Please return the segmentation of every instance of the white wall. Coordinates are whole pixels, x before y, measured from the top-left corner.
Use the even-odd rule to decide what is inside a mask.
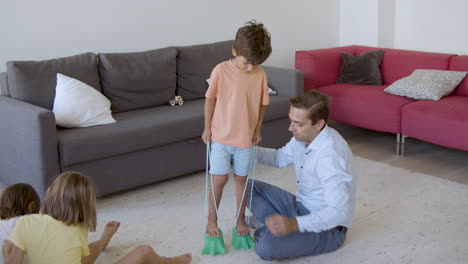
[[[468,9],[468,1],[464,0],[340,0],[340,45],[351,45],[356,44],[391,48],[438,52],[462,54],[468,54],[468,35],[465,28],[468,24],[468,17],[465,13]]]
[[[468,34],[464,33],[468,24],[468,1],[464,0],[335,0],[331,1],[311,0],[281,1],[257,0],[240,0],[233,2],[214,0],[141,0],[137,1],[123,0],[74,1],[52,0],[36,1],[32,0],[16,1],[1,0],[2,11],[0,18],[1,37],[0,42],[0,71],[5,71],[5,62],[11,60],[39,60],[72,55],[84,52],[123,52],[140,51],[174,45],[187,45],[213,42],[234,38],[235,31],[252,17],[265,24],[272,34],[273,54],[265,64],[294,68],[294,51],[304,49],[324,48],[333,46],[355,44],[384,47],[468,54]]]
[[[355,45],[378,46],[378,34],[379,12],[379,0],[341,0],[340,3],[340,43],[341,46],[350,45]]]
[[[460,54],[468,54],[468,36],[467,32],[468,20],[467,9],[468,11],[468,1],[464,0],[396,0],[395,23],[395,47],[405,49],[409,49]]]
[[[247,21],[253,18],[265,24],[272,36],[273,54],[264,64],[294,68],[294,54],[295,50],[320,48],[338,45],[339,15],[339,0],[328,1],[312,0],[280,1],[254,0],[223,1],[219,0],[141,0],[137,1],[125,0],[86,0],[76,1],[48,0],[36,1],[32,0],[16,1],[2,0],[1,7],[0,25],[2,33],[0,44],[0,71],[5,71],[5,62],[12,60],[39,60],[78,54],[84,52],[126,52],[141,51],[175,45],[184,45],[199,44],[233,39],[237,29]]]

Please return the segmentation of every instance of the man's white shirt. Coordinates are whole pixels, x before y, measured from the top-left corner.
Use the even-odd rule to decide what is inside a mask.
[[[309,210],[310,214],[296,217],[300,232],[319,232],[331,229],[337,226],[343,226],[350,227],[354,216],[356,184],[357,176],[354,167],[354,160],[348,145],[338,132],[332,128],[325,126],[313,141],[307,146],[305,142],[297,141],[294,137],[283,147],[277,150],[273,149],[258,148],[258,162],[277,167],[285,167],[293,164],[295,171],[298,190],[296,194],[297,201],[301,203]]]

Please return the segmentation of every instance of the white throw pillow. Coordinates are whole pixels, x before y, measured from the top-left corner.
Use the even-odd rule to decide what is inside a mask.
[[[112,117],[110,108],[111,104],[109,100],[97,90],[82,82],[73,78],[57,73],[56,95],[54,100],[53,111],[55,115],[57,125],[68,128],[77,127],[85,127],[108,124],[116,122],[114,118]]]
[[[268,94],[271,95],[277,95],[277,92],[270,87],[268,85]],[[208,84],[209,86],[210,84],[210,79],[206,79],[206,81]]]
[[[385,92],[396,95],[403,96],[419,100],[438,100],[445,96],[449,95],[460,83],[466,76],[467,72],[439,70],[429,70],[415,69],[411,75],[396,81],[385,89],[384,90]]]

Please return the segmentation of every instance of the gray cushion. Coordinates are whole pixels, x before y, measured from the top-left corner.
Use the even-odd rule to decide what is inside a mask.
[[[113,115],[117,122],[109,125],[75,129],[69,129],[59,130],[58,135],[59,149],[61,165],[66,166],[78,163],[146,149],[201,136],[204,124],[204,100],[198,100],[194,101],[186,102],[181,106],[163,106],[118,113]]]
[[[214,67],[221,62],[232,58],[232,50],[233,40],[214,43],[181,47],[176,47],[179,51],[177,62],[178,82],[178,95],[180,95],[186,100],[200,99],[204,98],[208,85],[205,80],[209,78]]]
[[[340,71],[340,75],[335,83],[359,84],[364,85],[382,85],[382,79],[380,69],[380,65],[382,60],[383,54],[383,50],[375,50],[366,52],[356,56],[343,51],[341,55],[342,59],[342,65]]]
[[[56,78],[56,74],[60,73],[79,80],[100,91],[101,89],[96,55],[92,53],[85,53],[79,55],[48,60],[40,61],[13,61],[7,62],[8,86],[10,97],[30,103],[47,109],[52,110],[55,94]]]
[[[416,69],[411,75],[396,81],[384,90],[385,92],[396,95],[403,96],[419,100],[438,100],[445,96],[449,95],[460,83],[466,76],[467,72],[439,70],[428,70]]]
[[[159,49],[142,52],[128,53],[118,53],[98,54],[99,60],[99,70],[101,78],[103,93],[111,102],[111,108],[113,112],[120,112],[157,106],[168,104],[168,101],[175,96],[177,79],[176,72],[176,62],[177,50],[173,47]]]
[[[185,102],[182,106],[164,106],[119,113],[112,116],[118,121],[109,125],[84,128],[59,129],[58,136],[60,159],[62,167],[84,162],[147,149],[188,139],[201,137],[204,127],[204,99]],[[272,96],[265,115],[265,122],[287,117],[289,109],[289,97],[281,96]]]

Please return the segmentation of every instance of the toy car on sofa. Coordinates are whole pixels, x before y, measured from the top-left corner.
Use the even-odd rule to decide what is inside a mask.
[[[172,106],[175,106],[176,104],[181,105],[183,105],[184,101],[182,97],[180,96],[174,96],[176,97],[172,100],[169,100],[169,104]]]

